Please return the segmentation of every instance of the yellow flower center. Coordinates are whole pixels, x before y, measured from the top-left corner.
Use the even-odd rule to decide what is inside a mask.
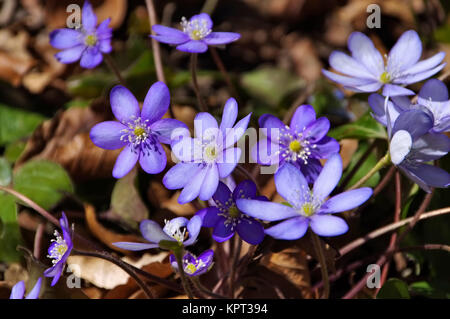
[[[291,141],[289,145],[289,149],[293,152],[297,153],[302,149],[302,145],[301,144],[298,140],[293,140],[295,141]]]
[[[191,274],[196,273],[194,272],[198,269],[197,268],[194,264],[190,263],[186,265],[184,270],[188,273]]]
[[[134,130],[134,135],[138,137],[140,137],[146,133],[146,130],[144,128],[140,127],[136,127]]]
[[[94,35],[92,34],[85,37],[85,44],[88,46],[94,46],[97,42],[97,37]]]
[[[302,209],[304,213],[307,217],[309,217],[315,213],[315,211],[314,206],[310,203],[305,203],[302,207]]]
[[[211,145],[206,147],[204,152],[205,156],[205,158],[209,161],[217,159],[218,153],[217,149],[215,145]]]
[[[191,32],[191,38],[194,40],[201,40],[203,37],[203,32],[200,30],[196,29]]]
[[[233,206],[229,208],[228,213],[230,217],[235,218],[239,217],[240,212],[236,206],[234,204]]]
[[[389,73],[386,71],[385,71],[381,74],[380,79],[380,81],[385,84],[390,82],[391,81],[391,77]]]

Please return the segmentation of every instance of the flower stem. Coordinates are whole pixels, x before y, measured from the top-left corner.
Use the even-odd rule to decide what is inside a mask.
[[[182,258],[183,258],[183,250],[182,248],[175,251],[173,251],[175,257],[178,265],[178,269],[181,279],[183,287],[189,299],[194,299],[193,294],[188,281],[185,274],[184,269]]]
[[[322,278],[322,280],[324,284],[324,288],[322,298],[324,299],[328,299],[329,295],[330,287],[329,282],[328,271],[324,252],[322,244],[318,236],[313,232],[311,232],[311,235],[313,243],[318,259],[320,266]]]
[[[239,258],[242,246],[242,239],[235,235],[233,239],[234,250],[232,252],[232,257],[230,261],[230,266],[229,287],[229,294],[231,298],[235,298],[234,297],[235,284],[234,286],[236,271],[238,258]]]
[[[199,291],[208,296],[213,298],[220,299],[225,299],[228,298],[222,295],[218,294],[217,294],[209,290],[209,289],[202,285],[198,277],[196,276],[192,277],[190,277],[191,280],[194,285]]]
[[[209,48],[212,57],[215,63],[222,75],[228,87],[230,95],[233,96],[239,101],[238,97],[237,92],[231,80],[230,76],[225,67],[218,53],[216,48],[212,47]]]
[[[112,58],[109,54],[105,54],[104,56],[105,60],[106,63],[111,70],[113,72],[120,83],[121,85],[125,86],[125,81],[121,75],[121,74],[117,66]]]
[[[196,72],[197,67],[197,63],[198,57],[196,53],[192,53],[191,56],[191,69],[192,81],[194,89],[197,99],[200,111],[205,112],[207,111],[207,107],[206,104],[202,98],[200,92],[197,80],[197,70]]]
[[[375,165],[371,170],[356,183],[351,187],[347,190],[352,190],[358,188],[366,182],[377,172],[384,167],[390,163],[390,155],[388,151]]]

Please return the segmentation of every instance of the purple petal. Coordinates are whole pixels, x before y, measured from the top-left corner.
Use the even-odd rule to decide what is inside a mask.
[[[205,112],[200,112],[202,113],[198,113],[194,120],[194,122],[196,138],[200,138],[203,139],[207,138],[212,135],[217,135],[218,128],[218,124],[215,118],[210,114]]]
[[[436,101],[442,102],[447,101],[449,98],[448,90],[445,84],[441,81],[437,79],[431,79],[424,83],[419,93],[419,97],[425,100],[430,100],[430,99],[434,102],[438,102]]]
[[[233,145],[242,137],[246,130],[251,116],[251,113],[245,117],[238,122],[233,128],[227,128],[226,130],[226,134],[225,138],[224,147],[227,148]]]
[[[169,107],[170,101],[170,95],[168,87],[162,82],[155,82],[150,88],[144,100],[141,115],[142,118],[149,121],[150,124],[162,118],[167,111]]]
[[[178,45],[186,42],[189,41],[189,36],[183,32],[177,29],[164,26],[160,25],[153,25],[152,30],[158,35],[153,35],[149,36],[160,42],[169,44]]]
[[[213,200],[218,207],[219,205],[225,208],[229,207],[233,204],[232,199],[232,193],[227,185],[222,182],[219,182],[217,189],[213,196]]]
[[[346,75],[353,77],[365,79],[371,79],[378,80],[375,75],[370,72],[364,65],[357,61],[353,58],[342,52],[337,51],[333,51],[330,55],[329,60],[330,66],[337,71]]]
[[[416,31],[410,30],[403,33],[396,43],[389,52],[387,66],[387,71],[392,74],[392,73],[404,71],[409,67],[417,63],[421,57],[422,51],[422,44],[418,35]]]
[[[143,170],[149,174],[157,174],[163,171],[166,165],[167,161],[166,155],[165,151],[160,143],[156,142],[152,147],[157,149],[147,150],[142,150],[139,159],[139,163]]]
[[[194,139],[188,136],[186,136],[180,139],[182,140],[176,140],[171,143],[172,152],[176,157],[178,159],[185,162],[194,162],[198,163],[202,162],[203,153],[201,144],[200,144],[198,139]]]
[[[116,162],[113,169],[112,176],[118,179],[123,177],[128,174],[135,165],[139,158],[139,152],[135,150],[131,144],[129,144],[123,149],[117,158]]]
[[[341,218],[331,215],[316,214],[310,217],[310,225],[312,229],[317,235],[326,237],[342,235],[348,231],[348,226],[346,222]]]
[[[213,23],[210,17],[207,13],[201,13],[191,17],[189,20],[189,22],[193,22],[197,20],[197,21],[200,25],[205,24],[205,27],[208,29],[212,29],[213,25]]]
[[[102,39],[104,40],[99,40],[99,49],[101,53],[109,54],[112,50],[111,40],[109,39]]]
[[[221,213],[217,207],[210,207],[203,209],[196,214],[196,215],[200,215],[202,211],[203,213],[204,211],[203,222],[203,227],[215,227],[215,226],[218,222],[220,218],[221,217],[217,214]]]
[[[450,138],[443,134],[430,133],[424,135],[415,141],[412,147],[413,151],[409,159],[416,159],[424,161],[429,161],[438,159],[446,155],[450,150]]]
[[[327,200],[321,207],[320,212],[323,213],[337,213],[347,211],[356,207],[357,207],[365,202],[371,197],[373,192],[371,188],[365,187],[362,188],[351,190],[334,196]]]
[[[407,73],[412,74],[421,73],[434,68],[440,63],[442,62],[445,57],[445,52],[440,52],[427,59],[421,61],[408,68]]]
[[[276,221],[284,219],[298,216],[297,211],[293,208],[283,204],[264,201],[248,199],[238,199],[236,202],[238,209],[246,214],[259,219],[267,221]]]
[[[427,192],[431,192],[430,186],[433,187],[445,188],[450,186],[450,174],[446,171],[438,167],[426,164],[418,163],[406,163],[398,166],[405,175],[420,186],[423,190]]]
[[[345,89],[347,89],[351,90],[355,92],[361,92],[366,93],[378,91],[382,86],[383,85],[381,82],[377,81],[376,82],[372,82],[360,85],[352,86],[354,87],[348,86],[344,86]]]
[[[115,116],[119,121],[123,123],[127,123],[133,119],[140,116],[140,110],[138,102],[134,96],[128,89],[121,85],[117,85],[111,90],[110,95],[110,100],[112,111]]]
[[[184,187],[179,196],[178,201],[180,204],[184,204],[189,202],[199,196],[201,188],[205,179],[206,174],[209,170],[205,168],[201,168]]]
[[[26,297],[26,299],[38,299],[42,283],[42,277],[39,277],[33,288],[28,294]]]
[[[314,108],[310,105],[302,105],[298,107],[297,108],[291,120],[290,124],[290,128],[295,131],[297,132],[301,132],[309,125],[316,120],[316,114]]]
[[[53,277],[53,279],[51,283],[51,286],[54,286],[58,281],[62,273],[64,265],[64,263],[58,262],[58,263],[54,265],[54,266],[44,271],[44,276],[47,277]]]
[[[109,27],[109,23],[111,22],[111,18],[107,18],[99,24],[96,31],[98,39],[103,40],[110,39],[112,36],[112,28]]]
[[[353,58],[366,67],[373,75],[377,77],[383,73],[384,69],[384,63],[383,58],[379,51],[375,47],[373,43],[367,36],[360,32],[353,32],[348,39],[348,45],[349,49],[352,53]]]
[[[232,225],[233,224],[229,223],[225,225],[225,220],[227,220],[223,217],[221,217],[221,218],[216,225],[213,232],[213,237],[215,241],[219,242],[223,242],[228,240],[229,239],[234,235],[235,231],[234,228],[232,231]]]
[[[220,178],[225,178],[229,176],[235,168],[238,163],[239,159],[241,155],[241,149],[239,148],[228,148],[223,152],[221,157],[217,163]]]
[[[226,128],[231,128],[235,125],[234,124],[236,121],[238,113],[238,106],[236,100],[233,98],[229,98],[225,104],[223,111],[222,120],[221,119],[220,130],[222,131],[222,135],[226,137]]]
[[[192,163],[178,163],[167,172],[163,178],[163,183],[166,188],[171,189],[178,189],[183,187],[191,181],[195,175],[199,172],[200,168],[198,164]]]
[[[207,172],[204,180],[200,190],[199,197],[200,199],[205,201],[210,199],[213,196],[217,189],[219,181],[219,174],[217,165],[213,164],[207,168]]]
[[[313,143],[314,143],[320,140],[326,135],[329,130],[330,126],[330,124],[329,120],[325,117],[322,117],[313,122],[306,128],[304,133],[307,138]]]
[[[96,67],[97,66],[102,62],[103,58],[102,54],[97,47],[88,47],[83,53],[81,57],[80,64],[80,66],[87,69],[91,69]]]
[[[279,152],[280,150],[280,145],[277,143],[273,143],[270,139],[262,137],[252,149],[252,158],[260,164],[265,165],[269,165],[278,164],[280,160]]]
[[[221,45],[230,43],[239,39],[241,34],[229,32],[212,32],[202,40],[208,45]]]
[[[414,140],[428,132],[433,126],[433,119],[426,113],[419,109],[415,109],[413,110],[405,111],[400,114],[396,120],[393,126],[392,133],[393,134],[400,130],[405,130],[410,133],[410,134]]]
[[[304,236],[308,228],[309,223],[307,218],[301,217],[295,217],[282,222],[265,230],[265,233],[277,239],[288,240],[296,240]]]
[[[209,267],[213,260],[214,252],[212,249],[208,249],[199,255],[197,259],[203,262],[206,266],[206,268]]]
[[[160,225],[154,221],[145,219],[145,220],[141,221],[140,226],[140,230],[144,238],[150,242],[156,244],[160,242],[162,240],[174,240],[164,232]]]
[[[405,75],[395,79],[393,83],[397,83],[406,85],[414,83],[419,82],[432,76],[437,73],[441,70],[446,66],[446,62],[432,69],[420,73],[412,74]]]
[[[257,193],[257,189],[255,184],[253,181],[249,180],[245,180],[243,181],[237,185],[233,192],[233,197],[234,201],[241,198],[253,199],[255,198]]]
[[[55,54],[55,58],[61,63],[66,64],[72,63],[80,59],[80,58],[86,47],[83,45],[80,45],[73,47],[59,52]]]
[[[184,52],[193,53],[201,53],[206,52],[208,48],[207,44],[202,41],[196,40],[191,40],[183,44],[178,45],[176,48],[177,49]]]
[[[97,124],[91,129],[90,134],[90,138],[95,145],[99,147],[104,149],[113,150],[118,149],[125,146],[126,142],[120,139],[123,134],[122,130],[126,129],[126,126],[116,121],[106,121]]]
[[[184,242],[184,246],[188,246],[194,244],[197,239],[198,236],[202,226],[202,219],[198,216],[193,216],[189,221],[187,225],[187,229],[189,236],[189,238]]]
[[[277,191],[285,200],[292,204],[296,206],[301,206],[303,203],[306,196],[310,192],[307,182],[305,178],[298,168],[293,165],[286,163],[276,173],[274,178]]]
[[[23,299],[25,292],[25,285],[24,281],[20,281],[14,285],[11,291],[10,298],[8,299]]]
[[[339,154],[335,154],[329,158],[323,167],[321,172],[314,183],[313,190],[314,197],[320,200],[323,200],[331,193],[338,183],[341,177],[342,173],[342,160]]]
[[[330,137],[326,136],[316,143],[314,149],[311,149],[311,154],[317,158],[328,158],[332,155],[339,152],[340,148],[340,146],[338,142],[334,139]],[[307,167],[309,165],[309,161],[308,163]]]
[[[125,250],[136,251],[146,250],[148,249],[157,248],[160,246],[157,244],[140,243],[130,242],[116,242],[111,244],[117,247]]]
[[[297,162],[296,165],[298,165],[300,170],[309,184],[313,184],[319,175],[322,170],[322,166],[320,161],[319,160],[311,157],[306,165],[305,164],[301,162]]]
[[[389,84],[385,84],[383,90],[382,94],[385,96],[395,96],[408,95],[412,95],[416,94],[414,92],[410,90],[405,88],[398,85]]]
[[[237,232],[242,239],[248,243],[254,245],[258,245],[263,240],[265,235],[263,226],[259,222],[254,219],[246,218],[241,218],[239,223],[237,224],[236,229]]]
[[[97,18],[93,10],[92,5],[88,2],[90,1],[85,1],[84,5],[82,9],[82,20],[83,28],[89,31],[95,29],[97,22]]]
[[[58,29],[51,32],[49,36],[50,38],[50,44],[54,47],[58,49],[67,49],[82,44],[81,40],[82,36],[81,32],[77,30],[71,29],[65,28],[67,29]]]
[[[152,131],[157,134],[159,142],[166,144],[171,144],[171,142],[185,136],[189,133],[187,125],[180,121],[174,119],[167,118],[156,121],[150,127]]]
[[[378,82],[364,78],[358,78],[345,76],[334,73],[323,69],[322,72],[327,78],[333,81],[342,85],[352,87],[370,84],[377,83],[379,83]]]

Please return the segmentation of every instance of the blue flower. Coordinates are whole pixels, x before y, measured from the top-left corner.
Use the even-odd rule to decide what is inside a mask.
[[[112,243],[117,247],[128,250],[137,251],[160,247],[165,250],[166,246],[161,247],[160,242],[170,242],[178,244],[180,247],[187,246],[194,244],[199,234],[202,224],[201,216],[194,216],[189,220],[183,217],[178,217],[166,222],[164,227],[162,229],[159,224],[151,220],[143,220],[140,224],[140,229],[143,236],[149,243],[120,242]]]
[[[446,155],[450,150],[450,139],[443,134],[431,132],[430,131],[433,126],[433,119],[429,112],[425,112],[419,108],[401,112],[394,120],[391,116],[387,108],[387,124],[388,134],[390,141],[389,146],[389,150],[392,163],[398,167],[406,176],[421,187],[425,192],[431,192],[431,187],[439,187],[441,188],[450,186],[450,174],[441,168],[426,163],[440,158]]]
[[[82,11],[82,25],[80,29],[71,29],[67,28],[54,30],[50,34],[50,43],[53,47],[64,50],[54,55],[60,63],[68,64],[80,60],[80,66],[89,69],[94,68],[102,62],[103,58],[102,54],[106,54],[112,51],[111,43],[112,33],[112,29],[108,27],[111,20],[110,18],[106,19],[97,27],[97,18],[90,3],[85,1]]]
[[[10,299],[23,299],[25,294],[25,285],[24,281],[20,281],[15,285],[13,286],[9,300]],[[42,283],[42,278],[40,277],[35,284],[35,285],[32,289],[28,294],[25,299],[38,299]]]
[[[251,199],[238,199],[236,203],[238,208],[245,213],[255,218],[268,221],[283,221],[265,230],[266,234],[278,239],[295,240],[303,237],[309,227],[319,236],[337,236],[347,232],[348,226],[343,219],[332,214],[350,210],[360,205],[369,199],[372,194],[372,189],[366,187],[352,190],[327,198],[339,182],[342,174],[342,161],[338,153],[328,159],[314,184],[312,189],[309,188],[308,183],[301,171],[291,164],[286,164],[281,167],[275,176],[276,191],[289,203],[283,204]]]
[[[201,275],[207,272],[212,267],[213,263],[213,259],[214,251],[210,249],[204,252],[197,257],[190,253],[191,252],[186,252],[182,259],[184,273],[189,276],[192,277]],[[178,264],[174,255],[172,253],[169,257],[170,263],[175,270],[178,271]]]
[[[56,239],[51,240],[53,241],[48,250],[48,257],[52,259],[53,266],[44,271],[44,277],[53,277],[51,285],[52,287],[56,284],[60,277],[64,268],[66,262],[71,252],[73,245],[70,233],[70,229],[68,221],[66,216],[64,212],[62,214],[62,218],[60,218],[60,226],[62,230],[62,237],[56,229],[54,233]]]
[[[231,238],[237,232],[241,238],[249,244],[256,245],[260,243],[264,237],[264,229],[260,222],[240,211],[236,206],[236,200],[241,198],[267,200],[264,196],[257,197],[257,191],[256,186],[251,180],[245,180],[237,185],[233,192],[223,183],[219,181],[219,185],[213,197],[214,202],[216,206],[205,208],[196,214],[203,217],[203,227],[214,227],[213,238],[218,242],[223,242]]]
[[[198,197],[202,200],[208,200],[213,196],[217,189],[219,182],[219,178],[224,178],[230,175],[237,164],[241,154],[241,150],[233,146],[245,132],[247,128],[251,113],[234,125],[238,114],[238,108],[235,99],[231,98],[226,103],[224,109],[221,123],[219,128],[217,121],[211,114],[204,112],[199,113],[194,120],[195,132],[195,138],[185,136],[179,141],[172,142],[172,152],[182,162],[178,163],[167,172],[163,179],[163,183],[167,189],[178,189],[183,188],[177,201],[182,204],[189,202]]]
[[[167,27],[160,25],[154,25],[152,28],[157,35],[151,35],[151,37],[163,43],[177,45],[176,49],[186,52],[193,53],[202,53],[207,51],[209,45],[224,45],[235,41],[240,38],[240,34],[229,32],[212,32],[213,23],[209,15],[205,13],[202,13],[197,15],[192,16],[189,21],[183,17],[181,23],[183,31],[173,28]]]
[[[105,149],[112,150],[124,147],[117,160],[112,172],[115,178],[126,176],[138,161],[145,172],[152,174],[157,174],[164,170],[167,161],[166,154],[161,143],[169,144],[176,133],[186,133],[187,127],[184,123],[174,119],[161,119],[168,109],[170,102],[169,90],[163,82],[157,82],[150,87],[144,102],[141,112],[138,101],[128,89],[122,86],[115,86],[111,91],[110,96],[111,108],[118,121],[105,121],[94,126],[90,132],[90,137],[94,144]]]
[[[339,143],[333,138],[326,136],[330,127],[330,123],[328,119],[324,117],[316,119],[316,115],[313,107],[309,105],[301,105],[296,110],[292,118],[289,127],[273,115],[267,114],[262,115],[259,119],[259,123],[260,127],[266,129],[266,138],[261,138],[252,151],[252,156],[259,163],[263,165],[273,165],[277,164],[281,166],[285,163],[290,163],[299,168],[309,183],[313,183],[322,169],[322,166],[319,160],[328,158],[333,154],[339,152]]]
[[[329,58],[330,67],[343,74],[343,76],[323,69],[323,74],[331,80],[343,85],[348,89],[358,92],[374,92],[383,87],[383,96],[414,95],[414,92],[402,86],[418,82],[428,78],[439,72],[446,64],[439,64],[444,60],[445,53],[441,52],[425,60],[419,62],[422,52],[422,45],[418,34],[413,30],[409,30],[402,34],[402,35],[387,56],[387,62],[386,65],[381,54],[375,47],[372,41],[365,35],[359,32],[353,32],[348,39],[348,47],[352,54],[351,57],[342,52],[334,51]]]

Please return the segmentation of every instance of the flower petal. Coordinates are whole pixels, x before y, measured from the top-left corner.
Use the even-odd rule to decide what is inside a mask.
[[[352,87],[365,85],[369,84],[378,83],[377,81],[364,78],[359,78],[340,75],[323,69],[322,72],[327,78],[333,81],[342,85]]]
[[[189,36],[185,33],[177,29],[164,26],[160,25],[153,25],[152,30],[158,35],[151,35],[149,36],[153,38],[160,42],[169,44],[178,45],[186,42],[190,40]]]
[[[257,245],[263,241],[265,233],[263,226],[259,222],[252,218],[241,218],[239,223],[236,225],[236,230],[240,237],[246,242],[252,245]]]
[[[339,152],[340,148],[339,144],[335,139],[328,136],[324,136],[321,140],[314,144],[315,146],[311,151],[311,155],[317,158],[323,159],[324,158],[328,158],[332,155]],[[308,163],[306,166],[310,165],[309,164],[309,160]]]
[[[450,150],[450,138],[443,134],[432,133],[428,133],[419,138],[413,143],[411,155],[409,158],[414,160],[414,159],[422,161],[430,161],[438,159],[446,155]]]
[[[178,163],[168,171],[163,178],[163,183],[166,188],[171,190],[176,189],[182,188],[190,182],[200,169],[199,165],[195,163]]]
[[[150,88],[144,100],[141,115],[142,118],[149,121],[150,124],[162,118],[167,111],[169,107],[170,101],[170,94],[167,85],[162,82],[155,82]]]
[[[413,141],[426,133],[433,127],[434,122],[432,117],[427,113],[420,109],[413,109],[401,113],[396,120],[393,126],[392,133],[393,134],[400,130],[406,130],[412,137]]]
[[[142,150],[140,155],[139,160],[140,165],[145,172],[149,174],[157,174],[163,171],[166,165],[167,161],[166,155],[165,151],[160,143],[156,142],[153,146],[154,149],[150,150],[146,149],[147,150]]]
[[[25,292],[25,285],[24,281],[19,281],[18,283],[14,285],[11,291],[10,298],[8,299],[23,299]]]
[[[232,198],[232,193],[229,188],[226,184],[220,181],[217,188],[215,194],[214,192],[213,199],[216,205],[219,206],[226,208],[230,207],[233,204],[231,200]]]
[[[191,17],[189,20],[189,22],[196,22],[201,25],[203,25],[206,27],[204,28],[211,29],[213,26],[213,22],[210,17],[207,13],[201,13]]]
[[[409,153],[411,151],[412,143],[412,138],[408,131],[404,130],[398,130],[393,136],[389,145],[389,149],[391,160],[394,165],[397,165],[401,163]]]
[[[236,202],[238,209],[246,214],[259,219],[267,221],[276,221],[284,219],[298,216],[298,213],[293,208],[283,204],[264,201],[248,199],[238,199]]]
[[[321,206],[320,213],[337,213],[347,211],[354,208],[359,206],[365,202],[371,197],[373,192],[371,188],[365,187],[364,188],[354,189],[334,196],[329,199]]]
[[[80,59],[80,58],[86,47],[83,45],[80,45],[73,47],[59,52],[55,54],[55,58],[61,63],[66,64],[72,63]]]
[[[414,95],[415,93],[411,90],[410,90],[398,85],[389,84],[385,84],[383,90],[382,94],[386,97],[387,96],[389,97],[393,96],[410,95]]]
[[[316,214],[310,217],[310,225],[312,229],[317,235],[326,237],[342,235],[348,231],[348,226],[346,222],[342,218],[331,215]]]
[[[430,186],[433,187],[445,188],[450,186],[450,174],[446,171],[438,167],[426,164],[421,163],[417,163],[411,164],[406,162],[405,164],[398,165],[402,172],[406,175],[413,181],[419,185],[423,190],[429,193],[431,190]]]
[[[221,213],[217,207],[207,207],[209,208],[205,208],[195,214],[201,216],[203,212],[204,213],[203,220],[203,224],[202,222],[203,227],[215,227],[215,226],[218,222],[220,218],[221,217],[217,214]]]
[[[410,30],[403,33],[396,43],[389,52],[387,64],[387,71],[390,73],[405,71],[408,67],[412,66],[418,62],[421,56],[422,52],[422,44],[417,32],[413,30]]]
[[[412,74],[421,73],[434,68],[440,63],[442,62],[445,57],[445,52],[440,52],[427,59],[421,61],[408,68],[407,73]]]
[[[339,154],[335,154],[330,157],[325,164],[321,172],[314,183],[313,190],[314,197],[320,200],[323,200],[331,193],[338,183],[342,175],[342,160]]]
[[[198,138],[203,139],[207,139],[211,136],[213,135],[217,136],[218,130],[219,130],[217,121],[216,120],[211,114],[205,112],[201,112],[199,113],[198,113],[194,120],[195,133],[195,137]]]
[[[308,228],[309,220],[303,217],[295,217],[282,222],[265,230],[265,233],[277,239],[288,240],[296,240],[304,236]]]
[[[181,204],[184,204],[189,202],[199,196],[201,188],[205,179],[206,174],[209,170],[205,168],[201,168],[184,187],[180,194],[178,198],[178,202]]]
[[[122,249],[133,251],[138,251],[150,249],[154,248],[158,248],[160,246],[157,244],[142,243],[130,242],[114,242],[116,243],[111,243],[115,246]]]
[[[276,173],[274,178],[277,191],[285,200],[292,204],[296,206],[301,206],[303,203],[306,196],[309,192],[308,184],[305,178],[299,169],[292,164],[286,163]]]
[[[120,139],[123,134],[122,130],[126,129],[126,126],[116,121],[106,121],[97,124],[91,129],[90,134],[90,138],[95,145],[99,147],[104,149],[113,150],[118,149],[125,146],[126,142]]]
[[[189,236],[189,238],[185,241],[183,242],[184,246],[188,246],[194,244],[197,239],[198,236],[202,226],[202,219],[198,216],[193,216],[189,221],[187,225],[187,229]]]
[[[266,165],[272,165],[280,163],[280,158],[279,154],[280,150],[280,145],[277,143],[273,143],[269,138],[261,137],[255,146],[254,144],[251,152],[253,160],[257,161],[259,164]]]
[[[402,84],[406,85],[414,83],[419,82],[432,76],[442,70],[446,65],[446,63],[444,63],[432,69],[419,73],[412,74],[408,74],[404,76],[399,77],[394,80],[394,83]]]
[[[330,127],[330,123],[328,119],[325,117],[320,117],[320,118],[313,122],[306,128],[304,133],[310,142],[314,143],[322,139],[328,132]]]
[[[121,85],[117,85],[111,90],[110,95],[110,100],[112,111],[116,118],[121,122],[125,124],[135,118],[139,117],[140,113],[139,103],[134,96],[128,89]]]
[[[448,90],[445,84],[441,81],[437,79],[429,79],[431,80],[426,81],[423,85],[419,92],[419,97],[425,100],[430,100],[434,102],[441,102],[448,101],[449,97]]]
[[[228,240],[229,239],[234,235],[235,231],[234,228],[232,231],[232,224],[230,223],[225,224],[225,220],[226,220],[223,216],[218,222],[215,227],[212,236],[216,242],[223,242]]]
[[[186,124],[176,119],[164,118],[153,123],[150,127],[152,131],[158,135],[159,142],[166,144],[170,144],[180,138],[189,135],[189,130]]]
[[[298,107],[297,108],[290,122],[290,128],[295,131],[297,132],[301,132],[306,129],[306,127],[316,120],[316,114],[314,108],[310,105],[302,105]]]
[[[26,297],[26,299],[38,299],[40,291],[42,284],[42,277],[39,277],[37,281],[32,289],[28,294]]]
[[[97,18],[89,1],[85,1],[82,10],[82,24],[84,29],[88,31],[94,30],[96,26],[97,22]]]
[[[96,67],[97,66],[102,62],[103,58],[102,54],[97,47],[88,47],[83,53],[81,57],[80,64],[80,66],[87,69],[91,69]]]
[[[225,104],[224,106],[222,118],[221,122],[220,127],[219,127],[222,132],[222,136],[226,136],[226,130],[227,128],[231,128],[235,125],[234,124],[236,121],[238,113],[238,108],[237,101],[233,98],[229,98]]]
[[[66,49],[74,47],[82,44],[81,37],[82,39],[82,33],[77,30],[65,28],[66,29],[57,29],[51,32],[49,36],[50,38],[50,44],[54,47],[58,49]]]
[[[219,174],[217,165],[213,164],[207,168],[207,172],[204,180],[200,190],[199,197],[200,199],[205,201],[210,199],[213,196],[217,189],[219,181]]]
[[[225,178],[229,176],[235,168],[239,161],[241,154],[241,149],[239,148],[229,148],[222,152],[221,156],[217,163],[220,178]]]
[[[353,58],[366,67],[374,76],[378,78],[384,71],[384,63],[383,58],[379,51],[375,47],[373,43],[367,36],[360,32],[353,32],[348,39],[348,47],[352,54]]]
[[[112,176],[118,179],[123,177],[128,174],[135,165],[139,158],[139,152],[135,150],[131,144],[129,144],[123,149],[117,158],[116,162],[113,169]]]
[[[109,39],[102,39],[104,40],[99,40],[99,49],[101,53],[109,54],[112,50],[111,40]]]
[[[244,134],[248,126],[248,125],[252,112],[238,122],[233,128],[227,128],[226,130],[226,134],[224,142],[224,147],[227,148],[235,144]]]
[[[154,221],[146,219],[140,222],[140,230],[144,238],[150,242],[151,243],[157,244],[162,240],[173,240],[173,238],[172,238],[164,232],[160,225]]]
[[[373,79],[378,80],[375,74],[371,73],[365,66],[353,58],[342,52],[337,51],[333,51],[330,55],[329,60],[330,66],[337,71],[346,75],[353,77],[365,79]]]
[[[183,44],[178,45],[176,48],[177,49],[184,52],[193,53],[203,53],[207,51],[208,47],[206,43],[202,41],[195,40],[191,40]]]
[[[236,186],[236,187],[233,191],[233,198],[236,202],[237,199],[244,198],[251,199],[255,198],[257,194],[257,190],[256,186],[254,182],[250,180],[244,180]]]
[[[230,43],[236,41],[242,36],[238,33],[228,32],[212,32],[202,40],[208,45],[221,45]]]

